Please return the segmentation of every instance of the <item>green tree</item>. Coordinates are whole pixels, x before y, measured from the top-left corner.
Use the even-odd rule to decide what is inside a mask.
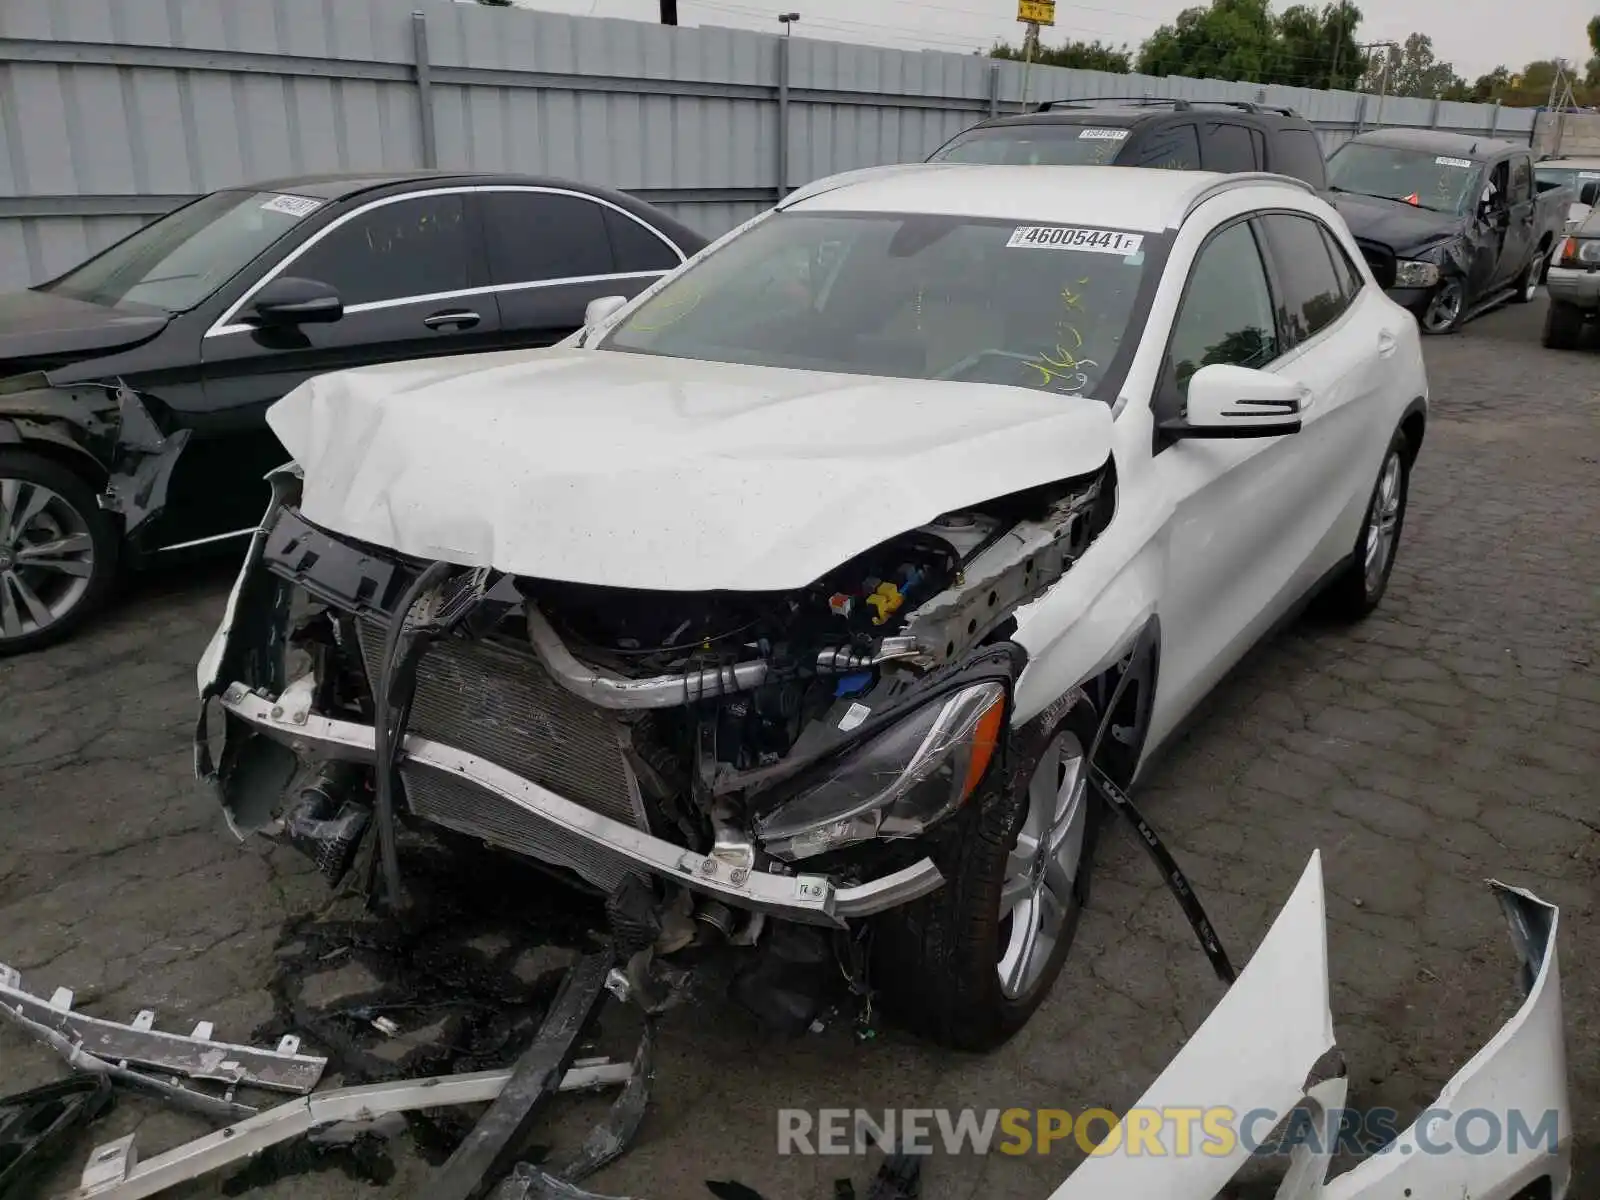
[[[1363,14],[1352,4],[1345,0],[1337,4],[1327,4],[1319,10],[1305,5],[1295,5],[1283,11],[1277,19],[1277,30],[1280,43],[1277,78],[1268,81],[1323,90],[1353,88],[1361,74],[1363,64],[1360,46],[1354,34]]]
[[[1437,59],[1430,36],[1420,33],[1411,33],[1400,48],[1391,46],[1382,48],[1371,56],[1361,82],[1364,91],[1385,91],[1390,95],[1424,98],[1444,97],[1449,98],[1466,97],[1471,89],[1456,73],[1452,64]]]
[[[1160,76],[1175,75],[1266,83],[1273,81],[1281,59],[1281,42],[1267,0],[1214,0],[1210,7],[1183,9],[1172,24],[1161,26],[1141,47],[1138,65],[1140,73]]]
[[[1588,87],[1593,88],[1600,87],[1600,14],[1589,20],[1586,28],[1591,54],[1587,64],[1585,82]]]
[[[1210,6],[1184,9],[1172,24],[1160,27],[1142,46],[1138,62],[1140,72],[1157,75],[1174,75],[1323,88],[1352,86],[1359,77],[1363,62],[1355,35],[1362,12],[1349,0],[1324,4],[1320,9],[1308,4],[1295,4],[1276,17],[1266,0],[1213,0]]]
[[[1467,99],[1474,102],[1485,103],[1497,100],[1504,100],[1510,88],[1511,76],[1509,70],[1501,64],[1488,73],[1478,77],[1469,88]]]
[[[1059,46],[1042,46],[1037,50],[1033,61],[1043,65],[1126,74],[1132,70],[1132,52],[1128,47],[1115,48],[1098,40],[1092,42],[1076,42],[1070,40]],[[1021,61],[1024,57],[1022,49],[1000,42],[990,52],[991,57]]]

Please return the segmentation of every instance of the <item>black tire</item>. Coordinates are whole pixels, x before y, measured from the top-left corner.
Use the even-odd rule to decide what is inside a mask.
[[[967,1051],[992,1051],[1020,1030],[1049,993],[1068,955],[1088,893],[1103,806],[1096,793],[1088,790],[1082,849],[1065,917],[1052,952],[1037,979],[1015,998],[1006,996],[998,972],[1009,920],[1000,911],[1008,857],[1017,844],[1028,810],[1027,787],[1043,752],[1065,731],[1087,751],[1097,727],[1093,708],[1080,696],[1061,716],[1034,723],[1010,738],[1005,772],[993,772],[977,796],[930,836],[928,849],[947,881],[938,892],[879,917],[872,935],[872,981],[890,1018],[919,1035],[946,1047]]]
[[[1548,246],[1541,245],[1535,252],[1534,256],[1513,283],[1514,290],[1510,303],[1523,304],[1528,303],[1536,298],[1538,288],[1543,282],[1547,272]]]
[[[1464,281],[1452,277],[1440,283],[1429,296],[1421,311],[1416,314],[1421,332],[1431,336],[1446,336],[1458,332],[1463,325],[1467,311],[1467,293]]]
[[[1363,619],[1377,607],[1385,594],[1401,542],[1409,495],[1409,481],[1412,453],[1404,431],[1396,430],[1387,449],[1348,565],[1330,584],[1321,599],[1320,608],[1324,615],[1335,621],[1354,622]],[[1380,570],[1372,578],[1367,568],[1368,543],[1391,462],[1397,463],[1398,506],[1394,516],[1391,538]]]
[[[1582,309],[1563,301],[1552,299],[1549,305],[1542,334],[1542,345],[1548,349],[1569,350],[1578,348],[1581,342],[1585,315]]]
[[[116,523],[98,506],[95,488],[81,476],[51,459],[23,449],[0,449],[0,488],[9,485],[12,495],[38,497],[42,488],[52,495],[47,508],[24,530],[12,529],[12,515],[0,511],[0,609],[0,657],[37,650],[67,638],[87,620],[105,600],[115,581],[121,541]],[[19,555],[54,537],[58,543],[70,535],[75,546],[87,535],[86,558],[74,556],[74,573],[36,567],[23,576]],[[37,616],[41,604],[53,609],[47,622]],[[0,492],[0,510],[5,508],[5,493]]]

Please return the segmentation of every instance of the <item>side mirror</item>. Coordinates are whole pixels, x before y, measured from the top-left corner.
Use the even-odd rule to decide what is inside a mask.
[[[1201,368],[1189,380],[1185,418],[1161,423],[1161,432],[1173,439],[1220,439],[1270,437],[1301,431],[1305,392],[1299,384],[1268,372],[1227,364],[1213,364]]]
[[[250,311],[257,323],[268,326],[294,326],[312,323],[333,323],[343,317],[343,304],[337,290],[330,285],[317,280],[294,277],[278,277],[265,285],[255,294]]]
[[[619,310],[628,303],[627,297],[618,295],[609,295],[593,299],[587,304],[584,316],[584,331],[594,331]]]
[[[1600,181],[1590,181],[1582,185],[1579,194],[1579,203],[1591,208],[1600,203]]]

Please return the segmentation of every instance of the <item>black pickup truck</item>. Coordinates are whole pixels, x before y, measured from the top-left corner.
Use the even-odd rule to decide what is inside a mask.
[[[1424,333],[1453,333],[1469,318],[1502,301],[1527,302],[1533,298],[1548,269],[1550,257],[1564,227],[1571,189],[1536,190],[1533,160],[1527,147],[1505,141],[1432,130],[1390,129],[1361,134],[1339,147],[1328,159],[1329,186],[1336,204],[1379,280],[1391,297],[1415,313]]]

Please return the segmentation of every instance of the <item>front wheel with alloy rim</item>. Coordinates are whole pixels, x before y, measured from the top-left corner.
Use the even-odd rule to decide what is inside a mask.
[[[1419,324],[1425,333],[1439,335],[1454,333],[1460,328],[1466,311],[1466,292],[1464,283],[1458,279],[1446,279],[1438,285],[1429,299],[1419,319]]]
[[[1375,609],[1385,594],[1397,555],[1408,501],[1411,452],[1405,432],[1396,430],[1387,449],[1350,562],[1330,585],[1324,597],[1323,610],[1336,619],[1354,621],[1362,619]]]
[[[1082,699],[1045,726],[1037,722],[1010,737],[1006,772],[997,772],[963,809],[933,833],[929,850],[947,881],[938,892],[880,917],[873,933],[872,980],[892,1017],[919,1034],[951,1048],[983,1052],[1005,1042],[1023,1026],[1048,993],[1067,957],[1085,901],[1103,803],[1088,786],[1086,753],[1095,732],[1094,709]]]
[[[1541,247],[1514,282],[1515,291],[1512,297],[1512,303],[1529,303],[1536,298],[1539,286],[1544,282],[1546,254],[1545,248]]]
[[[115,527],[96,502],[95,492],[85,480],[54,461],[26,451],[0,449],[0,656],[41,648],[68,636],[103,600],[115,575],[119,545]]]

